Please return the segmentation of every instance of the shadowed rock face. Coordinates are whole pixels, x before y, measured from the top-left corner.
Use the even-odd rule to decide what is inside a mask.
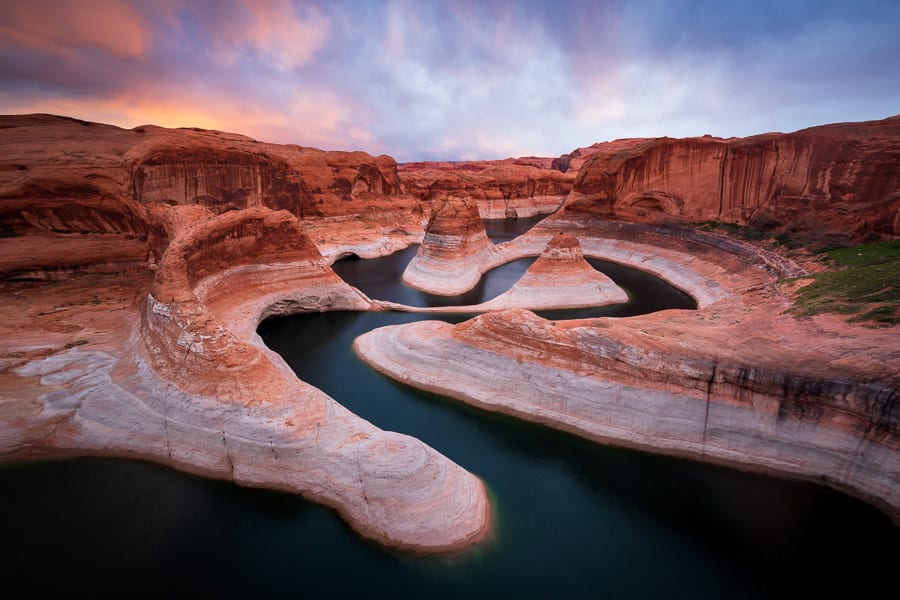
[[[704,138],[635,140],[623,147],[603,149],[588,158],[580,170],[565,209],[573,213],[638,220],[681,219],[692,221],[724,221],[754,226],[774,233],[787,232],[808,239],[835,243],[900,235],[900,117],[880,121],[828,125],[786,134],[767,134],[741,139]]]
[[[480,278],[483,265],[494,251],[493,243],[488,238],[476,205],[467,198],[455,196],[440,200],[434,205],[422,244],[403,274],[403,282],[417,290],[440,295],[456,295],[472,289]]]

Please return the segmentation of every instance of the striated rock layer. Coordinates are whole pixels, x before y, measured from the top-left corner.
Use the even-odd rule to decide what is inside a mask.
[[[675,218],[693,221],[723,221],[752,226],[775,235],[783,232],[808,241],[833,244],[900,236],[900,116],[879,121],[825,125],[787,134],[774,133],[726,140],[711,137],[680,139],[663,138],[631,141],[597,151],[583,163],[565,208],[573,214],[643,220]]]
[[[699,311],[668,311],[634,318],[550,322],[522,310],[489,313],[455,326],[439,322],[421,322],[382,328],[358,337],[354,349],[372,367],[405,383],[480,406],[535,421],[604,442],[821,481],[877,503],[896,519],[900,518],[900,412],[896,401],[900,388],[895,366],[900,360],[900,341],[892,330],[866,330],[849,326],[833,315],[801,320],[782,314],[790,301],[778,279],[799,270],[795,264],[763,266],[757,255],[740,245],[719,244],[713,236],[684,237],[681,229],[645,228],[640,242],[631,241],[642,226],[593,221],[556,221],[524,237],[544,236],[549,226],[576,231],[591,254],[636,266],[655,265],[657,273],[698,297]]]
[[[490,509],[482,482],[416,439],[379,430],[302,381],[254,333],[266,316],[299,311],[384,309],[336,277],[327,264],[341,255],[379,256],[420,240],[428,213],[432,227],[407,277],[438,293],[458,293],[474,286],[483,271],[509,260],[546,253],[504,299],[503,306],[560,305],[550,280],[573,295],[607,283],[584,270],[574,237],[585,254],[652,271],[695,297],[699,311],[671,311],[626,319],[548,323],[523,310],[491,313],[457,326],[424,322],[374,332],[358,339],[357,351],[379,369],[410,383],[604,441],[819,480],[877,502],[897,519],[900,488],[897,399],[900,344],[893,330],[861,330],[831,315],[799,320],[786,313],[803,267],[770,248],[689,227],[690,220],[722,219],[825,241],[897,236],[898,120],[836,125],[738,140],[619,140],[578,150],[557,160],[534,158],[498,162],[398,168],[391,158],[269,144],[222,132],[145,126],[130,130],[48,115],[0,116],[0,460],[93,455],[141,458],[251,486],[273,487],[303,494],[333,507],[362,534],[386,544],[425,551],[463,548],[489,535]],[[567,192],[577,169],[579,174],[564,209],[521,238],[493,247],[478,217],[550,212]]]
[[[494,245],[486,235],[484,224],[474,203],[466,198],[455,196],[438,201],[433,207],[422,244],[413,260],[409,264],[403,274],[403,282],[414,289],[438,295],[457,295],[470,290],[477,284],[487,265],[495,253]]]

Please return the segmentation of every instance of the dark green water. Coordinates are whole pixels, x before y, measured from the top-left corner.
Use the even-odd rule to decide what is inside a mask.
[[[855,598],[880,597],[875,591],[894,586],[900,550],[900,533],[882,514],[866,504],[818,486],[754,475],[717,467],[607,447],[403,387],[371,371],[354,356],[350,347],[356,335],[385,324],[414,321],[422,316],[402,313],[328,313],[269,320],[259,328],[267,344],[282,354],[298,374],[378,426],[416,436],[485,480],[490,490],[496,519],[496,539],[457,557],[422,557],[389,551],[358,538],[332,511],[293,496],[193,478],[155,465],[107,459],[85,459],[0,467],[0,574],[8,587],[22,583],[31,592],[85,589],[101,595],[342,598],[391,595],[403,598],[517,597],[642,598],[770,598],[843,592]],[[390,257],[352,265],[361,279],[377,280],[391,263]],[[652,304],[662,295],[611,276],[639,303]],[[511,274],[496,270],[483,285],[502,287]]]

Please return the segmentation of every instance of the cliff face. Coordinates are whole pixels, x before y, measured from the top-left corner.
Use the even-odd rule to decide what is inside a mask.
[[[554,211],[564,199],[571,189],[575,173],[564,174],[548,167],[551,159],[530,157],[521,159],[508,159],[500,161],[478,161],[454,163],[408,163],[400,166],[398,172],[407,192],[414,196],[424,203],[431,203],[452,196],[465,197],[475,202],[482,218],[494,219],[512,217],[525,217]]]
[[[201,204],[217,212],[259,206],[288,211],[299,217],[329,216],[358,212],[364,202],[373,202],[402,195],[394,160],[385,156],[374,158],[362,152],[324,152],[292,146],[278,146],[245,140],[230,140],[226,146],[201,131],[187,146],[184,139],[156,139],[135,149],[132,170],[132,196],[140,202],[163,202],[171,204]]]
[[[581,166],[566,208],[569,212],[636,220],[650,220],[676,218],[692,221],[723,221],[753,226],[774,234],[786,232],[810,239],[818,238],[834,242],[899,236],[900,232],[900,117],[880,121],[829,125],[787,134],[767,134],[741,139],[705,138],[633,140],[623,147],[600,150]]]
[[[550,160],[550,168],[565,173],[570,173],[577,174],[585,162],[592,156],[600,152],[611,152],[627,148],[644,140],[640,138],[625,138],[611,141],[595,143],[590,146],[577,148],[571,152]]]
[[[389,221],[395,226],[421,227],[422,209],[414,198],[403,195],[395,160],[386,156],[373,157],[362,152],[327,152],[309,148],[262,143],[240,135],[214,131],[143,126],[130,130],[51,115],[0,116],[0,257],[4,258],[0,276],[35,277],[53,269],[115,264],[121,269],[157,258],[167,242],[166,232],[155,224],[149,210],[155,205],[201,205],[212,215],[259,206],[286,211],[300,218],[359,216],[373,222]]]

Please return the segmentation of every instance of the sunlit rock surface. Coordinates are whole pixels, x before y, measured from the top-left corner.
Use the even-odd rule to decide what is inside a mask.
[[[479,215],[477,206],[468,198],[453,196],[438,201],[434,204],[421,247],[403,274],[403,282],[415,289],[433,294],[449,296],[461,294],[474,288],[495,253],[494,245],[486,235],[484,224]]]
[[[680,139],[664,138],[637,140],[597,151],[583,163],[565,208],[572,213],[640,220],[680,219],[692,221],[722,221],[753,226],[773,234],[784,233],[825,245],[900,236],[900,116],[879,121],[825,125],[788,134],[770,133],[744,138],[721,139],[710,137]]]
[[[575,308],[628,302],[628,295],[607,276],[593,268],[585,259],[578,238],[560,232],[550,240],[543,252],[508,292],[486,303],[482,309],[523,308],[534,310],[553,308]]]

